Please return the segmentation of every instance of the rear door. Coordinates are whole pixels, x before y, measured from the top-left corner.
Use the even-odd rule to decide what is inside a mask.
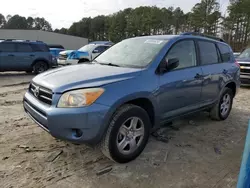
[[[32,48],[30,44],[26,43],[17,43],[17,52],[18,52],[16,56],[16,60],[19,65],[20,69],[22,70],[26,70],[30,68],[31,68],[31,66],[35,58],[35,53]]]
[[[200,54],[200,61],[201,67],[203,74],[203,80],[204,78],[202,89],[202,102],[203,106],[211,104],[217,100],[219,96],[220,92],[222,88],[229,78],[227,78],[228,75],[232,66],[231,60],[230,53],[224,53],[224,55],[221,55],[220,50],[219,50],[216,42],[209,41],[203,40],[198,40],[197,42]]]
[[[2,71],[13,71],[18,70],[18,67],[15,60],[16,52],[16,47],[15,43],[11,42],[4,42],[0,43],[0,67]]]
[[[196,49],[195,44],[193,40],[184,40],[178,42],[170,49],[165,58],[167,59],[178,58],[179,60],[179,66],[176,68],[159,76],[159,82],[160,88],[158,98],[158,103],[160,107],[161,111],[162,120],[167,118],[185,113],[196,109],[200,107],[202,80],[201,76],[202,74],[201,68],[197,64],[197,60]]]

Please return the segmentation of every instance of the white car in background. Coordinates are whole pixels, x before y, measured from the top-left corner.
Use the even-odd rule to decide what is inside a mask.
[[[69,50],[63,51],[59,53],[58,64],[61,65],[72,65],[81,63],[91,61],[97,56],[101,53],[108,49],[109,47],[113,45],[113,43],[108,41],[96,41],[88,44],[75,51],[73,50]]]

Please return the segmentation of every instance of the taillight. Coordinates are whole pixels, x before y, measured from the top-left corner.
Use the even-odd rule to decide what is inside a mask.
[[[239,67],[240,67],[240,65],[237,60],[235,60],[235,64]]]

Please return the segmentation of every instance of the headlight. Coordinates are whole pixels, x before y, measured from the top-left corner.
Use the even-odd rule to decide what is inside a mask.
[[[65,93],[61,96],[57,106],[59,108],[70,108],[79,107],[88,106],[95,102],[102,94],[104,91],[104,89],[102,88],[91,88],[89,89],[82,89],[70,91]]]

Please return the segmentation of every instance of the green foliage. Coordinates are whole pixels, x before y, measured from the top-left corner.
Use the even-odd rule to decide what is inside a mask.
[[[196,4],[192,11],[185,14],[180,7],[175,8],[171,7],[167,8],[163,8],[143,6],[133,9],[129,8],[107,16],[99,16],[92,18],[84,18],[80,21],[72,24],[67,33],[73,35],[89,38],[91,40],[110,40],[114,42],[117,42],[128,37],[163,34],[177,34],[188,31],[197,31],[215,35],[218,33],[220,15],[219,8],[219,4],[214,0],[202,0],[201,3]],[[60,32],[60,29],[55,31]]]
[[[236,51],[240,51],[243,49],[249,44],[250,40],[250,1],[248,0],[230,0],[230,4],[228,8],[228,13],[230,14],[226,17],[225,17],[222,24],[224,33],[223,32],[224,37],[231,45]]]
[[[38,18],[40,17],[35,18],[29,17],[27,19],[24,17],[17,15],[13,15],[15,16],[8,15],[5,20],[5,18],[1,13],[0,16],[0,28],[9,29],[34,29],[48,31],[52,31],[52,28],[50,23],[43,18]]]

